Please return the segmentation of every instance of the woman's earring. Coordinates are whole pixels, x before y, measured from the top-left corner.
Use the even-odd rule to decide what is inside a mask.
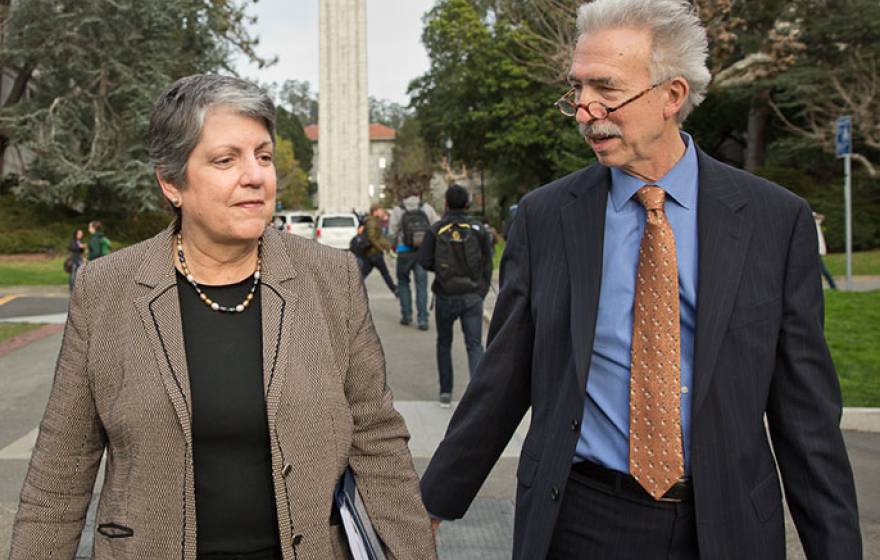
[[[174,207],[179,208],[180,206],[180,200],[176,197],[174,198],[172,198],[171,202]]]

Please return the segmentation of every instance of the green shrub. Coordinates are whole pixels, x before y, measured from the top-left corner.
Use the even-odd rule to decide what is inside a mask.
[[[845,250],[845,215],[842,177],[837,181],[816,178],[807,172],[797,168],[778,166],[765,166],[756,170],[756,174],[787,188],[807,200],[814,211],[825,215],[823,230],[829,252],[839,252]],[[880,181],[861,174],[855,174],[852,181],[853,237],[853,250],[862,251],[880,247]]]
[[[66,250],[66,243],[54,236],[48,236],[45,230],[32,228],[30,229],[20,229],[9,231],[0,231],[0,254],[14,254],[44,252],[53,252]]]

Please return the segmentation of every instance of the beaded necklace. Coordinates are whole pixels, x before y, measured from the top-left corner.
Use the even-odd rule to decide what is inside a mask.
[[[245,299],[240,304],[228,307],[221,305],[213,300],[205,294],[190,272],[188,268],[184,254],[182,240],[182,236],[179,232],[176,236],[177,254],[183,273],[186,279],[193,287],[203,302],[214,311],[230,313],[243,312],[250,304],[253,298],[261,276],[262,250],[262,237],[258,242],[258,253],[256,269],[253,275],[253,283]]]

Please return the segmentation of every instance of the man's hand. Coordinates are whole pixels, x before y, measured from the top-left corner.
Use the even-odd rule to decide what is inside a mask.
[[[434,537],[436,541],[437,533],[437,532],[442,521],[440,519],[432,518],[431,521],[431,526]]]

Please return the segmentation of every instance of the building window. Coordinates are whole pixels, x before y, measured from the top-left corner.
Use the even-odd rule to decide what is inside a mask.
[[[379,168],[381,169],[385,169],[386,167],[386,158],[384,157],[380,157],[379,160]]]

